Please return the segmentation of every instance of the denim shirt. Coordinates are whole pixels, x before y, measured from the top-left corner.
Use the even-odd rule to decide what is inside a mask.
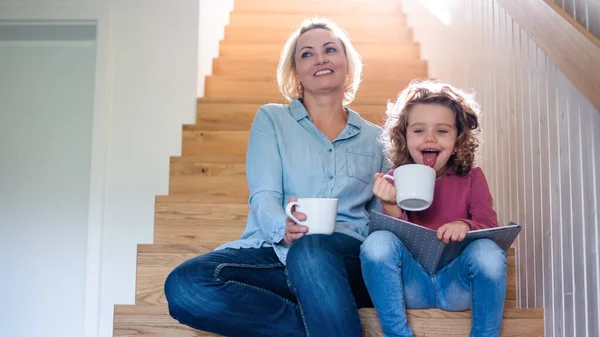
[[[349,109],[347,125],[333,142],[316,127],[301,101],[295,100],[288,105],[278,104],[267,104],[259,109],[251,127],[246,162],[246,171],[250,194],[249,201],[250,209],[245,230],[239,240],[227,243],[217,248],[255,248],[272,246],[281,262],[285,263],[289,247],[282,241],[285,234],[286,215],[284,208],[290,197],[318,197],[339,199],[337,219],[335,230],[363,241],[368,234],[369,210],[380,205],[377,198],[373,198],[373,173],[389,171],[378,138],[382,129],[360,117],[357,113]]]

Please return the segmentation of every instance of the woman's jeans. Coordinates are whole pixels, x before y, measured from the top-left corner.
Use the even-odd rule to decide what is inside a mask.
[[[359,307],[372,306],[361,275],[359,255],[361,242],[347,235],[336,233],[330,235],[307,235],[297,240],[291,246],[286,260],[287,267],[283,265],[270,247],[243,249],[229,248],[205,254],[184,262],[173,270],[166,280],[165,291],[171,316],[182,323],[194,328],[226,336],[250,337],[321,336],[362,336],[362,329],[358,311]]]
[[[507,269],[505,252],[492,241],[486,239],[476,240],[466,247],[462,254],[433,276],[430,276],[412,256],[405,246],[393,233],[386,231],[376,231],[370,235],[362,245],[360,254],[363,276],[380,321],[385,337],[412,337],[413,333],[407,322],[406,308],[416,309],[435,308],[452,311],[472,310],[472,320],[471,337],[497,337],[501,327],[506,288]]]

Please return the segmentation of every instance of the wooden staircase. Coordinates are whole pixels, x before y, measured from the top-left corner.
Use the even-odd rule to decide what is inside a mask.
[[[271,102],[285,102],[277,87],[275,73],[280,50],[291,31],[305,18],[316,15],[330,17],[348,31],[355,46],[364,59],[364,80],[351,107],[365,118],[379,124],[383,121],[386,101],[395,99],[397,94],[411,79],[427,77],[427,62],[419,58],[419,45],[413,41],[411,29],[407,25],[397,0],[368,0],[236,0],[219,54],[213,64],[213,75],[206,77],[206,97],[197,100],[197,124],[183,126],[182,157],[171,157],[169,195],[155,197],[155,244],[138,246],[135,305],[115,305],[114,336],[141,336],[194,337],[215,335],[194,330],[178,323],[169,316],[163,289],[164,281],[169,272],[184,260],[208,252],[221,243],[237,239],[243,230],[249,209],[247,201],[249,195],[245,174],[245,155],[250,125],[260,105]],[[514,250],[508,253],[509,276],[504,325],[501,336],[543,337],[543,309],[516,309],[515,263]],[[467,336],[471,325],[469,312],[449,312],[435,310],[408,310],[409,320],[416,336]],[[361,309],[360,314],[368,337],[383,336],[374,309]]]

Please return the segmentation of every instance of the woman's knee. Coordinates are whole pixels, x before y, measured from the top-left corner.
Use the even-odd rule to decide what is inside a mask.
[[[208,291],[210,291],[210,280],[214,278],[214,266],[209,265],[202,255],[193,259],[184,262],[178,266],[167,276],[164,286],[164,290],[171,315],[175,318],[192,313],[200,315],[202,306],[198,303],[200,298],[210,298]]]
[[[325,254],[333,248],[330,245],[326,244],[327,239],[327,235],[323,234],[316,234],[314,235],[305,235],[294,242],[289,249],[286,260],[288,268],[296,269],[300,268],[305,269],[309,272],[315,266],[319,266]]]
[[[401,240],[398,239],[396,235],[388,231],[376,231],[371,233],[362,244],[360,248],[360,259],[364,262],[377,262],[375,263],[383,262],[388,260],[405,249],[405,247]]]
[[[488,239],[480,239],[474,241],[465,249],[464,254],[466,254],[470,265],[473,270],[489,278],[494,279],[500,278],[505,276],[507,271],[506,256],[505,252],[494,242]]]
[[[295,241],[291,246],[288,252],[286,266],[286,270],[288,281],[292,287],[300,283],[314,281],[318,278],[327,279],[341,274],[339,272],[347,267],[346,265],[347,259],[354,257],[358,260],[359,247],[360,241],[349,237],[351,244],[355,245],[355,249],[345,244],[346,236],[342,234],[335,233],[331,235],[318,234],[312,235],[306,235]]]

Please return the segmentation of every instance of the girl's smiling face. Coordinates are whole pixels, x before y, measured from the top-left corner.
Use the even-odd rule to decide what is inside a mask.
[[[408,151],[416,164],[423,164],[434,168],[439,176],[445,172],[447,168],[447,163],[455,150],[457,137],[457,130],[454,112],[448,107],[436,104],[417,104],[410,109],[409,114],[406,135]]]

